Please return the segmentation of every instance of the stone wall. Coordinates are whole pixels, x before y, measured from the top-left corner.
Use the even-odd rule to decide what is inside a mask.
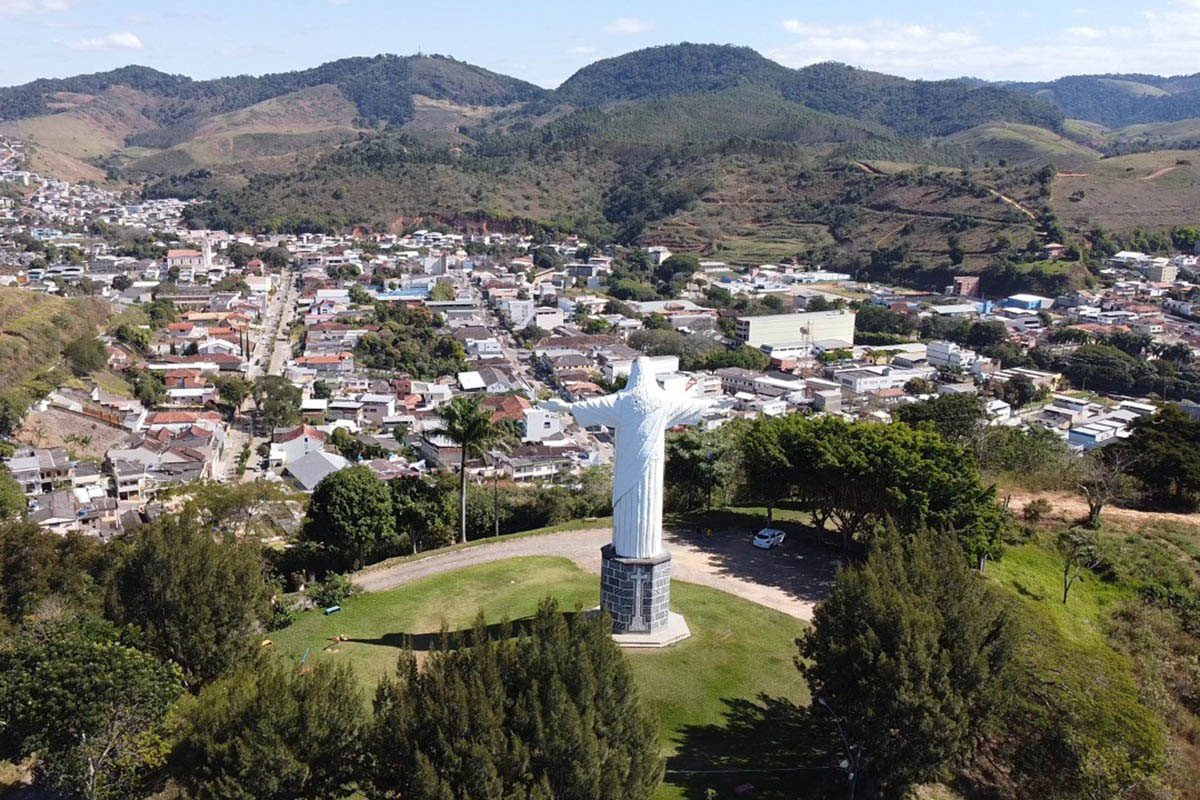
[[[669,553],[650,559],[628,559],[617,556],[611,544],[602,547],[601,594],[601,607],[612,617],[614,633],[656,632],[667,627],[670,607],[671,560]]]

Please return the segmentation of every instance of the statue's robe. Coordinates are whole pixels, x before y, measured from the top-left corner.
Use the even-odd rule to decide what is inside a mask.
[[[662,553],[662,509],[666,429],[698,422],[710,403],[705,400],[668,392],[659,387],[650,369],[641,363],[635,363],[629,386],[621,392],[572,404],[568,407],[578,423],[585,427],[601,425],[615,430],[615,465],[612,498],[614,520],[613,545],[617,555],[624,558],[654,558]]]

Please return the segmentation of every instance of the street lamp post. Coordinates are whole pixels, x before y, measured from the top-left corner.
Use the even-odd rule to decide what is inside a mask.
[[[846,773],[848,782],[848,794],[849,800],[854,800],[857,780],[859,773],[856,752],[856,747],[850,744],[840,718],[826,698],[818,696],[817,702],[828,711],[835,724],[842,742],[846,757],[839,763],[839,767]]]

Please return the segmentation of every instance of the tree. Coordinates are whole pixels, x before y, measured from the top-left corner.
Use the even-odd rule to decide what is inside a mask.
[[[903,388],[906,393],[912,395],[927,395],[936,392],[938,386],[935,382],[925,378],[915,377],[906,382]]]
[[[143,795],[142,781],[147,771],[162,765],[168,751],[165,716],[182,691],[180,670],[128,645],[114,627],[95,618],[81,617],[44,622],[27,629],[0,649],[0,758],[17,762],[36,755],[34,783],[51,797],[122,800]]]
[[[1106,344],[1116,348],[1136,358],[1140,358],[1150,347],[1153,342],[1153,337],[1149,334],[1137,333],[1129,331],[1117,330],[1106,337]]]
[[[454,539],[454,515],[445,502],[438,486],[420,478],[406,478],[400,477],[387,482],[391,493],[396,533],[401,539],[406,538],[413,554],[425,550],[433,549],[451,544]]]
[[[153,328],[160,328],[177,320],[177,312],[173,303],[169,300],[156,298],[149,303],[145,304],[142,308],[149,318],[150,323]]]
[[[978,463],[987,474],[1003,474],[1007,480],[1032,488],[1068,488],[1074,458],[1064,442],[1051,431],[1039,426],[1023,430],[1003,426],[987,427],[978,443]]]
[[[126,371],[126,377],[133,387],[136,398],[148,408],[153,408],[162,403],[166,396],[164,381],[160,374],[151,370],[134,368]]]
[[[688,511],[700,508],[707,510],[712,509],[714,492],[721,499],[735,474],[734,451],[735,442],[726,430],[704,431],[689,429],[681,433],[669,435],[666,444],[665,486],[671,510]]]
[[[1003,384],[1003,399],[1014,408],[1021,408],[1039,397],[1040,391],[1028,375],[1016,375]]]
[[[904,336],[909,336],[917,330],[917,324],[911,315],[898,313],[884,307],[868,303],[861,306],[857,311],[855,321],[855,330],[863,332],[886,333]]]
[[[947,245],[949,258],[952,265],[961,265],[965,257],[965,252],[963,248],[961,238],[956,234],[952,234],[947,237]]]
[[[266,375],[256,381],[253,388],[255,402],[265,424],[270,428],[291,427],[299,422],[302,391],[282,376]]]
[[[320,663],[301,673],[283,663],[265,660],[208,686],[182,715],[181,723],[184,733],[175,757],[174,771],[182,782],[201,797],[217,797],[229,800],[338,800],[349,795],[362,768],[360,754],[365,723],[364,706],[355,676],[348,666]]]
[[[451,301],[455,299],[456,295],[455,289],[452,283],[445,281],[439,281],[432,286],[429,299],[435,301]]]
[[[312,394],[314,398],[321,399],[330,399],[333,395],[332,387],[328,383],[322,379],[316,379],[312,385]]]
[[[481,406],[478,398],[461,395],[439,409],[442,425],[440,432],[461,448],[459,471],[459,507],[460,541],[465,544],[467,540],[467,460],[472,455],[483,456],[490,447],[501,443],[506,437],[506,432],[492,421],[491,412]]]
[[[331,556],[331,567],[358,569],[373,552],[393,538],[395,531],[394,513],[388,488],[369,467],[360,465],[337,471],[325,477],[313,491],[304,527],[304,539],[322,546]]]
[[[117,274],[113,279],[111,284],[113,289],[119,292],[129,288],[132,284],[132,280],[125,274]]]
[[[648,331],[657,330],[672,330],[670,322],[665,315],[653,313],[642,319],[643,328]]]
[[[480,618],[461,649],[438,649],[418,668],[414,654],[402,653],[396,675],[381,682],[375,697],[375,720],[367,744],[372,767],[369,796],[379,798],[471,798],[518,797],[581,800],[648,800],[662,779],[662,763],[657,751],[656,725],[639,698],[628,663],[611,639],[611,623],[605,616],[562,615],[551,601],[545,601],[514,639],[512,626],[491,632]]]
[[[73,340],[64,347],[63,353],[73,373],[77,375],[85,375],[102,369],[107,365],[108,357],[104,344],[94,336],[83,336]]]
[[[229,410],[231,417],[238,412],[246,398],[250,396],[253,387],[249,382],[239,376],[233,375],[216,375],[211,378],[212,383],[218,391],[221,403]]]
[[[831,299],[823,295],[816,295],[808,299],[804,309],[807,312],[830,311],[845,308],[847,301],[843,298],[837,298]]]
[[[938,396],[921,402],[901,406],[896,409],[895,415],[898,420],[912,427],[928,424],[950,442],[964,443],[973,437],[983,422],[983,401],[975,394],[951,394]]]
[[[678,278],[688,279],[700,269],[700,262],[698,257],[688,254],[673,254],[663,261],[655,270],[655,278],[660,282],[669,285]]]
[[[1132,392],[1138,382],[1148,371],[1148,367],[1136,358],[1112,346],[1103,344],[1085,344],[1076,349],[1068,359],[1064,373],[1076,388],[1108,393],[1125,394]]]
[[[995,321],[978,322],[970,326],[966,339],[967,346],[978,350],[985,350],[1003,343],[1008,337],[1008,330],[1003,322]]]
[[[1077,580],[1081,579],[1084,573],[1094,569],[1104,563],[1101,555],[1099,538],[1095,531],[1084,528],[1075,527],[1060,533],[1056,540],[1056,548],[1063,558],[1063,590],[1062,601],[1064,605],[1068,602],[1069,591]]]
[[[371,294],[358,283],[354,283],[349,287],[348,294],[350,302],[356,305],[369,305],[373,303],[374,299]]]
[[[1004,369],[1028,367],[1035,363],[1026,348],[1016,342],[1003,342],[985,349],[984,354],[988,357],[997,360]]]
[[[915,784],[944,779],[952,761],[968,752],[1009,694],[1015,637],[1008,612],[992,588],[970,569],[953,537],[926,531],[902,538],[893,531],[882,535],[864,565],[840,570],[830,595],[817,607],[811,631],[800,641],[800,668],[819,704],[834,714],[858,771],[851,777],[867,797],[900,798]]]
[[[206,685],[252,655],[253,636],[269,616],[269,588],[264,575],[264,566],[258,546],[228,537],[218,538],[195,518],[166,517],[135,529],[125,552],[120,554],[111,582],[108,605],[111,618],[141,628],[147,646],[160,657],[178,662],[191,685]]]
[[[290,252],[285,248],[276,246],[262,251],[259,256],[267,267],[275,271],[279,271],[288,267],[292,259]]]
[[[236,268],[240,269],[244,269],[248,262],[259,256],[259,249],[253,245],[240,242],[233,242],[227,249],[226,253]]]
[[[76,608],[91,605],[96,575],[101,561],[100,546],[93,537],[75,533],[64,535],[52,533],[31,522],[13,521],[0,525],[0,611],[9,621],[19,624],[45,601],[57,596]]]
[[[0,392],[0,436],[10,437],[18,430],[31,404],[30,399],[22,392],[15,390]]]
[[[1156,415],[1138,418],[1131,425],[1131,435],[1122,444],[1114,445],[1127,453],[1127,471],[1139,481],[1147,498],[1162,507],[1185,509],[1194,509],[1200,490],[1200,420],[1194,419],[1174,404],[1163,406]]]
[[[889,522],[909,531],[927,528],[955,532],[965,552],[981,564],[1001,551],[1001,539],[1008,522],[995,501],[994,489],[984,486],[972,458],[960,445],[949,442],[930,428],[914,429],[904,424],[850,423],[831,417],[806,418],[794,415],[778,421],[754,420],[742,442],[742,469],[746,471],[746,494],[757,499],[768,499],[774,492],[786,491],[812,511],[817,526],[832,521],[847,548],[858,538],[868,545],[872,536]]]
[[[153,335],[150,329],[143,326],[125,323],[117,327],[114,334],[117,339],[142,352],[146,352],[152,340]]]
[[[1093,528],[1098,527],[1103,508],[1112,503],[1128,500],[1132,495],[1133,481],[1128,472],[1134,461],[1128,450],[1117,448],[1103,448],[1090,451],[1077,462],[1075,480],[1078,489],[1087,503],[1089,510],[1087,525]]]
[[[793,491],[795,470],[789,454],[797,451],[787,447],[789,429],[805,425],[800,416],[787,415],[780,417],[759,417],[744,430],[738,443],[744,492],[749,498],[763,501],[766,506],[768,526],[773,522],[773,513],[776,505]]]
[[[27,501],[21,486],[15,479],[7,467],[0,466],[0,523],[5,521],[23,517],[27,509]]]

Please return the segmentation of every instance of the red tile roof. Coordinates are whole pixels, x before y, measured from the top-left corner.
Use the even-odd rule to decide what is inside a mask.
[[[273,440],[277,443],[284,443],[292,441],[305,435],[318,441],[323,442],[327,440],[326,434],[318,429],[307,425],[301,425],[293,429],[276,435]]]

